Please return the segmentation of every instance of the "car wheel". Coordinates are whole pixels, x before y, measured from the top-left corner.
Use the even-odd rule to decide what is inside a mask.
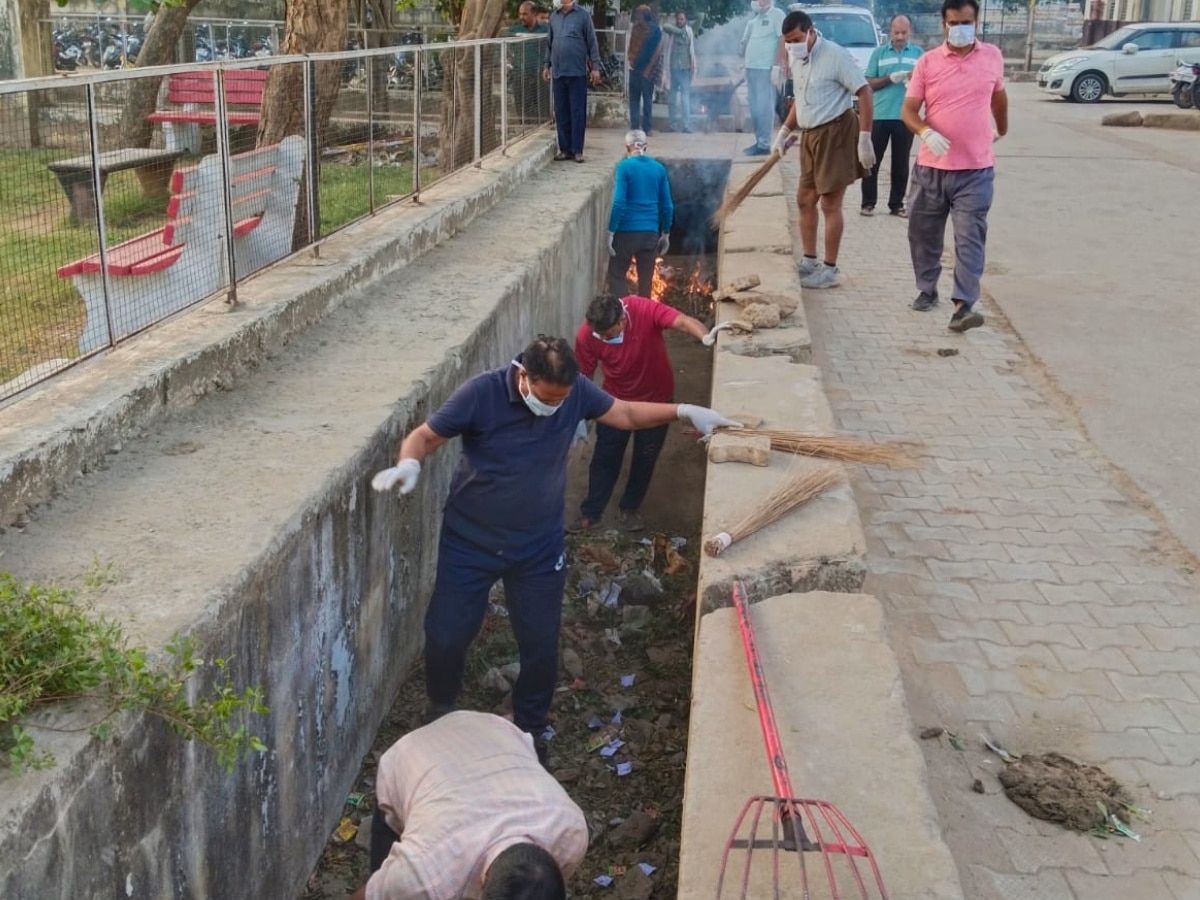
[[[1175,87],[1172,92],[1172,97],[1177,107],[1184,109],[1189,109],[1194,107],[1194,103],[1192,91],[1188,88],[1180,87]]]
[[[1071,98],[1077,102],[1084,103],[1095,103],[1101,100],[1107,88],[1106,80],[1102,74],[1095,72],[1085,72],[1074,81],[1071,90]]]

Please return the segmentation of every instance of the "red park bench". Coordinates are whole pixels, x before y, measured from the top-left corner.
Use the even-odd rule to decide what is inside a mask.
[[[185,150],[193,154],[200,153],[200,126],[216,124],[216,68],[173,74],[168,78],[166,93],[167,108],[157,110],[148,117],[148,121],[162,125],[166,147],[170,150]],[[224,71],[224,90],[227,113],[226,120],[230,127],[257,126],[261,117],[261,108],[268,74],[266,70],[238,69]]]
[[[226,249],[227,220],[225,216],[220,158],[209,154],[196,165],[178,169],[172,174],[165,226],[107,249],[109,303],[106,310],[101,257],[98,253],[58,268],[59,278],[72,278],[84,301],[88,317],[78,346],[82,354],[108,345],[209,296],[230,283]],[[304,169],[305,143],[300,136],[290,136],[275,144],[232,156],[230,161],[235,277],[241,279],[290,253],[300,183]]]

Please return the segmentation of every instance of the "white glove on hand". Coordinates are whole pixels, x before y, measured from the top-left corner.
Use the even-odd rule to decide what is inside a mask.
[[[910,76],[910,70],[898,70],[891,73],[888,77],[892,84],[897,84],[908,81]]]
[[[786,80],[784,74],[783,68],[779,66],[772,66],[771,71],[771,83],[774,88],[781,89],[784,85]]]
[[[661,233],[656,248],[658,256],[665,256],[668,252],[670,245],[669,233]]]
[[[741,423],[725,418],[717,412],[709,408],[686,404],[680,404],[678,408],[678,419],[688,422],[703,435],[710,435],[717,427],[742,427]]]
[[[792,138],[792,131],[785,126],[781,126],[775,138],[770,147],[770,151],[782,157],[787,153],[793,143]]]
[[[927,148],[936,156],[944,156],[950,148],[950,141],[944,136],[931,128],[927,127],[918,135]]]
[[[877,162],[872,140],[872,136],[870,132],[860,132],[858,143],[858,158],[862,167],[867,170],[872,170]]]
[[[721,331],[732,328],[732,322],[726,322],[715,325],[701,340],[701,343],[706,347],[711,347],[716,343],[717,334]]]
[[[414,459],[403,459],[394,467],[380,471],[373,477],[372,484],[373,489],[379,492],[386,492],[399,485],[399,494],[409,494],[415,487],[419,477],[421,467],[419,462]]]
[[[590,438],[589,421],[585,419],[580,421],[575,432],[574,437],[572,442],[573,446],[584,443]]]
[[[607,232],[607,237],[606,248],[609,256],[615,257],[616,255],[614,244],[615,232]]]

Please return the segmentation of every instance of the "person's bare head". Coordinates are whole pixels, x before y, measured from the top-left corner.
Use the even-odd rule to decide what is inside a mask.
[[[511,846],[499,854],[488,869],[484,880],[483,893],[484,900],[565,900],[567,895],[563,876],[553,856],[541,847],[529,841]]]
[[[521,23],[527,28],[535,26],[536,21],[536,15],[533,0],[525,0],[520,5],[518,12],[518,16]]]
[[[892,20],[890,26],[890,37],[892,45],[895,49],[900,50],[904,48],[908,43],[910,39],[912,31],[912,25],[910,20],[903,14],[898,14]]]
[[[683,28],[688,24],[686,12],[681,10],[676,12],[676,27]]]
[[[547,25],[549,21],[550,10],[544,6],[538,5],[535,9],[537,23],[540,25]]]

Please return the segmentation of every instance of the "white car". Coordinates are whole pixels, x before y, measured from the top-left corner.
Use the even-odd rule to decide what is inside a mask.
[[[1139,23],[1122,27],[1091,46],[1057,54],[1046,61],[1038,71],[1037,86],[1048,93],[1082,103],[1097,103],[1104,95],[1119,96],[1134,94],[1169,94],[1171,89],[1168,78],[1179,58],[1200,60],[1200,22],[1177,22],[1173,23]]]
[[[871,55],[880,42],[880,32],[870,11],[861,7],[848,5],[812,5],[804,3],[794,3],[788,7],[789,11],[803,11],[809,16],[822,36],[847,49],[855,59],[861,69],[865,70]]]

